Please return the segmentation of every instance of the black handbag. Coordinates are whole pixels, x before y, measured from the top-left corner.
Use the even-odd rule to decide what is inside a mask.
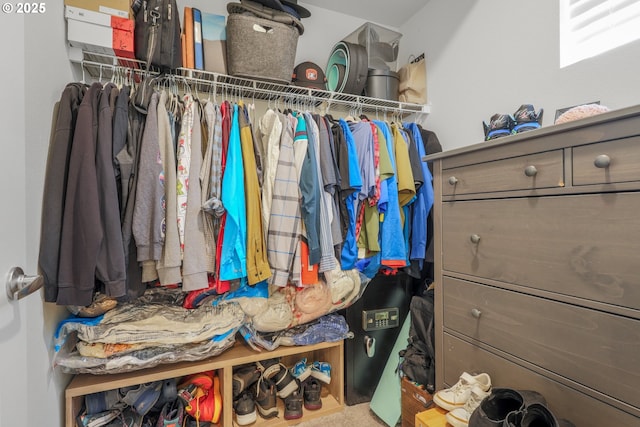
[[[175,0],[136,0],[132,6],[135,17],[135,55],[137,59],[146,62],[148,68],[153,66],[163,69],[175,69],[182,66],[181,31],[178,8]]]

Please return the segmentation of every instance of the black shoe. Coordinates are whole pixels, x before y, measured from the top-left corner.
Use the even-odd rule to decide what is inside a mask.
[[[507,114],[494,114],[490,119],[489,125],[483,121],[483,125],[485,137],[485,141],[492,140],[501,137],[507,136],[512,134],[513,129],[515,122],[512,116]]]
[[[574,427],[574,425],[568,421],[563,419],[557,420],[551,412],[545,405],[538,403],[533,403],[527,407],[523,412],[513,412],[508,415],[504,424],[504,427]]]
[[[271,378],[277,373],[281,370],[281,365],[278,358],[271,358],[273,359],[268,359],[256,362],[256,365],[259,371],[267,378]]]
[[[519,133],[540,128],[542,123],[543,113],[542,107],[537,114],[531,104],[522,104],[513,115],[515,122],[513,129],[513,133]]]
[[[263,418],[268,419],[279,416],[279,412],[277,407],[276,388],[274,382],[270,379],[263,376],[258,381],[256,387],[256,397],[255,401],[257,406],[258,411]]]
[[[469,419],[469,426],[478,427],[500,427],[505,425],[505,420],[510,413],[515,412],[521,412],[534,403],[546,405],[546,401],[542,395],[534,391],[522,391],[504,388],[493,388],[490,395],[482,400],[480,404],[474,411]]]
[[[234,403],[234,410],[236,414],[236,423],[241,426],[249,425],[255,422],[257,418],[256,406],[253,397],[252,393],[248,391],[243,391],[240,395],[238,399]]]
[[[284,400],[285,411],[284,412],[284,420],[292,420],[301,418],[303,414],[303,401],[302,390],[299,388],[289,394]]]
[[[247,389],[254,384],[259,379],[261,374],[259,370],[256,366],[252,364],[253,365],[243,366],[238,368],[234,371],[232,384],[233,390],[233,397],[236,398],[240,395],[241,392]]]
[[[317,410],[322,408],[321,391],[321,384],[316,378],[310,378],[304,383],[303,390],[304,408],[308,410]]]
[[[277,389],[277,395],[283,399],[289,396],[293,392],[299,388],[300,384],[292,375],[287,367],[281,364],[280,365],[280,369],[273,378],[275,384]]]

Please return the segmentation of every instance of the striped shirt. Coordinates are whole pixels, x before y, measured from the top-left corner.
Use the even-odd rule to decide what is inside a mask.
[[[290,120],[285,120],[281,136],[279,157],[274,184],[268,233],[267,250],[268,259],[272,270],[271,284],[282,287],[287,285],[290,271],[292,268],[300,237],[301,227],[300,206],[299,202],[300,196],[298,181],[298,172],[295,166],[293,141],[294,130]]]

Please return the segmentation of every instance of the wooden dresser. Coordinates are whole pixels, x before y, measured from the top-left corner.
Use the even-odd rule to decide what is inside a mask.
[[[549,126],[530,132],[428,156],[434,167],[435,280],[437,388],[453,386],[462,372],[489,372],[495,386],[536,390],[543,394],[553,412],[580,427],[640,426],[640,105],[565,124]]]

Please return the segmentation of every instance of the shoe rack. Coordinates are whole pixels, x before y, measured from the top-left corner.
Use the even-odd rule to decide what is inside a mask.
[[[162,365],[147,369],[126,373],[106,375],[81,374],[74,376],[65,391],[65,427],[76,427],[75,419],[82,408],[84,395],[171,378],[177,378],[204,371],[215,370],[220,380],[223,399],[223,410],[219,427],[236,427],[232,398],[232,383],[233,367],[272,358],[280,358],[282,363],[289,367],[294,365],[300,358],[306,357],[308,361],[325,361],[331,364],[331,384],[323,384],[321,409],[313,411],[303,409],[303,418],[295,420],[284,420],[284,409],[282,399],[278,398],[280,413],[278,418],[267,420],[263,419],[258,415],[257,421],[251,426],[271,427],[293,425],[308,420],[339,412],[344,409],[344,354],[343,341],[325,342],[308,346],[280,347],[273,351],[256,352],[241,342],[236,342],[234,347],[215,357],[206,360]]]

